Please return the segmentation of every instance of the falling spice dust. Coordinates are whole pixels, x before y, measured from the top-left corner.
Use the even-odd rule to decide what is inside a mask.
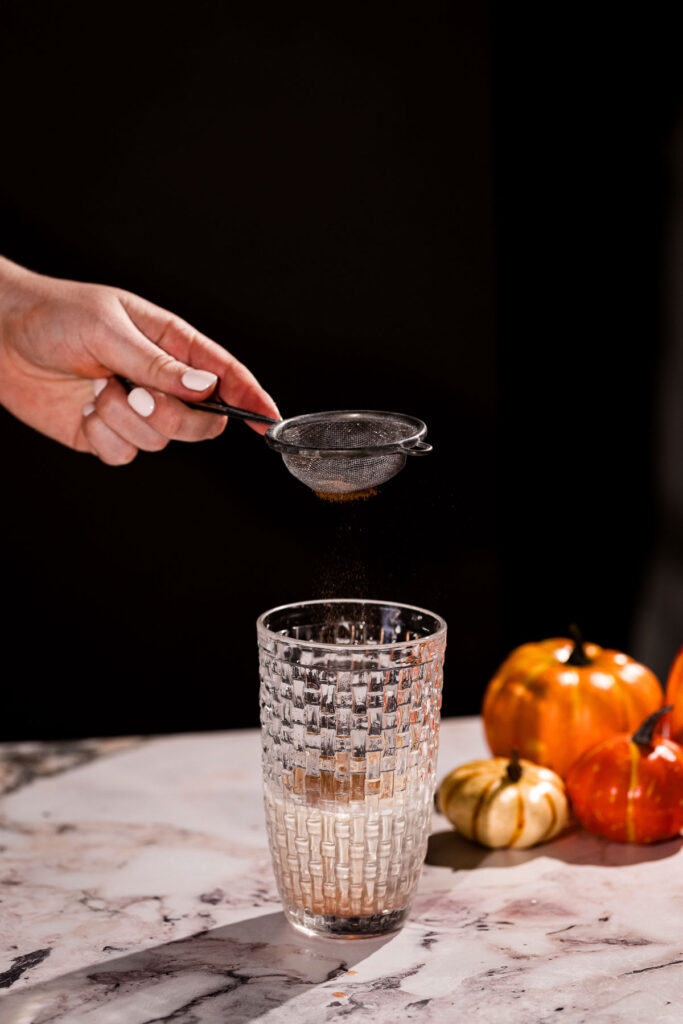
[[[342,504],[330,504],[327,513],[323,518],[327,521],[327,537],[322,547],[317,576],[317,586],[318,596],[323,599],[346,598],[366,598],[368,590],[367,559],[365,548],[364,528],[366,516],[362,501]]]

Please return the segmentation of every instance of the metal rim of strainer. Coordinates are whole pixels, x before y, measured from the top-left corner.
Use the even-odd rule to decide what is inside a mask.
[[[302,415],[279,421],[268,428],[265,435],[266,442],[273,450],[286,454],[314,457],[334,456],[340,457],[372,456],[381,453],[399,452],[416,455],[426,454],[432,450],[432,446],[423,440],[427,432],[426,424],[420,419],[405,414],[378,410],[335,410]],[[405,425],[410,431],[404,438],[361,447],[311,448],[281,439],[281,434],[294,425],[304,425],[324,420],[337,422],[358,420],[369,416],[388,419]]]

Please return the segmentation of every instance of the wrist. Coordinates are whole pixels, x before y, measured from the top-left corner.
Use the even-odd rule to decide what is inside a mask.
[[[0,254],[0,313],[4,310],[5,304],[12,303],[15,294],[23,289],[30,278],[37,275]]]
[[[39,276],[4,257],[0,255],[0,346],[4,347],[8,342],[11,333],[11,325],[26,307],[31,288],[31,279]]]
[[[0,404],[9,407],[15,373],[12,340],[17,332],[17,328],[30,305],[31,278],[39,276],[0,255]]]

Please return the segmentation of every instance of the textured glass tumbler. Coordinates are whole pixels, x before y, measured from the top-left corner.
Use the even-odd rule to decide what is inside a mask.
[[[392,932],[402,926],[419,879],[426,851],[435,785],[446,626],[441,617],[420,608],[374,601],[340,600],[305,602],[269,610],[258,619],[264,794],[269,842],[280,896],[289,921],[309,934],[356,937]]]

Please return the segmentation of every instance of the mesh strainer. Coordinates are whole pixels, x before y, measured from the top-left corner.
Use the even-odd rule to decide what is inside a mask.
[[[428,427],[420,419],[399,413],[369,410],[343,410],[303,415],[280,421],[227,404],[217,395],[201,403],[185,402],[188,407],[270,425],[264,437],[269,446],[281,454],[286,467],[295,477],[319,494],[334,495],[348,495],[376,488],[396,475],[404,467],[407,455],[424,455],[432,450],[432,446],[424,442]],[[131,380],[118,377],[128,392],[136,386]]]
[[[433,449],[423,439],[427,432],[426,425],[419,419],[399,413],[368,410],[343,410],[304,415],[277,422],[269,427],[264,437],[269,446],[281,454],[286,467],[296,478],[318,493],[344,495],[376,488],[396,475],[404,466],[408,455],[424,455]]]

